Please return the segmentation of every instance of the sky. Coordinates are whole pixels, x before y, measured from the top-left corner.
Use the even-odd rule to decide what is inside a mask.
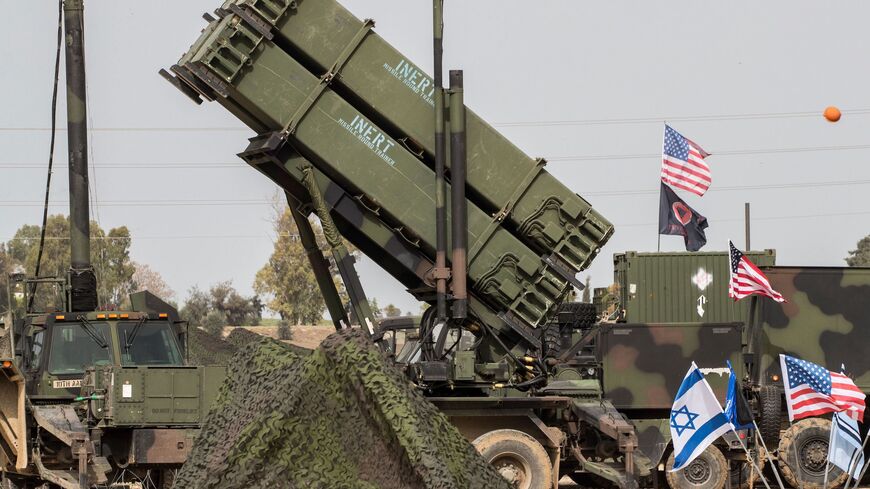
[[[665,121],[709,152],[714,185],[704,198],[680,194],[709,221],[707,251],[725,250],[728,238],[743,246],[744,202],[752,203],[752,248],[775,248],[779,265],[843,266],[843,258],[870,229],[870,137],[870,66],[865,61],[870,42],[865,23],[870,14],[870,2],[789,0],[720,2],[689,0],[658,2],[551,0],[481,0],[458,2],[446,0],[445,69],[464,69],[466,104],[531,156],[548,158],[548,169],[615,224],[616,233],[590,268],[579,275],[599,288],[612,282],[612,254],[628,250],[655,251],[658,245],[657,216],[662,125]],[[218,0],[86,0],[86,46],[94,216],[104,229],[126,224],[133,234],[132,258],[157,270],[183,301],[189,288],[229,280],[243,293],[251,295],[254,277],[273,249],[272,204],[277,187],[236,157],[253,134],[217,104],[194,105],[156,73],[176,62],[206,25],[201,15],[219,6]],[[50,108],[57,24],[57,3],[39,0],[15,9],[15,21],[6,24],[0,49],[0,213],[0,241],[7,241],[22,224],[39,224],[49,149]],[[343,0],[343,4],[358,17],[376,19],[376,31],[421,67],[431,67],[431,2],[422,0]],[[368,296],[416,313],[419,304],[371,260],[363,257],[358,266]],[[59,132],[50,212],[67,214],[66,132]],[[662,236],[661,251],[682,251],[682,237]],[[842,121],[832,125],[820,115],[831,104],[843,110]],[[62,81],[57,124],[66,124]]]

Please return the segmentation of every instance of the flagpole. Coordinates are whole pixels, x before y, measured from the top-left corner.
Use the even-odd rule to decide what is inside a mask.
[[[741,447],[745,452],[753,468],[759,475],[766,489],[771,489],[763,474],[761,470],[740,437],[735,428],[734,432],[739,443]]]
[[[662,191],[661,185],[662,181],[660,176],[660,187],[659,210],[659,223],[656,225],[659,226],[661,217],[662,209]],[[657,230],[657,252],[660,252],[661,238],[661,230],[659,227]],[[667,124],[666,120],[663,120],[663,130],[662,143],[664,147],[664,139],[666,135],[666,130]],[[664,154],[664,149],[662,151]],[[660,173],[662,171],[660,168]]]
[[[760,434],[760,430],[755,420],[753,418],[752,422],[755,429],[757,439],[760,440],[762,446],[767,456],[769,462],[774,473],[776,479],[781,489],[785,489],[784,484],[781,479],[780,475],[772,457],[771,452],[769,451],[763,438]]]
[[[870,465],[870,460],[864,466],[859,474],[858,478],[856,480],[856,488],[859,483],[863,478],[868,468],[868,465]],[[869,430],[862,444],[862,453],[865,450],[868,442],[868,438],[870,438],[870,432]],[[850,473],[846,483],[844,489],[848,488],[851,477]]]

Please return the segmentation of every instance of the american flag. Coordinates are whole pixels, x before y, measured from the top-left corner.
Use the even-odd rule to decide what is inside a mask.
[[[703,161],[709,154],[690,140],[684,137],[668,125],[665,126],[663,149],[661,179],[665,183],[677,188],[685,190],[701,196],[708,190],[712,182],[710,167]]]
[[[753,294],[759,294],[770,298],[778,302],[786,302],[781,294],[773,289],[767,277],[740,251],[729,240],[730,254],[730,272],[729,297],[738,300]]]
[[[789,417],[790,421],[832,412],[848,411],[849,416],[862,422],[865,406],[865,395],[847,375],[840,373],[832,372],[814,363],[781,354],[780,358]]]

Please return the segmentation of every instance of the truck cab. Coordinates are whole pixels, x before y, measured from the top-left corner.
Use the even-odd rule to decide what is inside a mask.
[[[184,348],[185,334],[183,326],[172,321],[168,313],[130,312],[53,313],[36,316],[24,321],[21,337],[24,344],[20,346],[22,370],[26,380],[26,392],[34,402],[72,400],[81,394],[82,378],[89,368],[111,365],[128,367],[133,366],[183,366],[185,362]]]

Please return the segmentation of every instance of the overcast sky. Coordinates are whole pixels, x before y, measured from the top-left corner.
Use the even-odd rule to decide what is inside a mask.
[[[530,155],[551,158],[548,169],[613,222],[617,232],[588,272],[597,287],[612,282],[612,253],[628,250],[655,251],[657,243],[657,207],[662,125],[664,120],[712,153],[713,187],[705,197],[683,197],[710,221],[707,250],[723,250],[729,237],[743,244],[743,202],[753,203],[752,248],[776,248],[780,265],[839,266],[858,240],[870,232],[870,136],[870,69],[868,63],[870,3],[857,1],[823,2],[812,1],[718,2],[691,0],[652,2],[553,0],[447,0],[446,69],[464,68],[467,104]],[[220,5],[218,0],[86,0],[87,52],[95,216],[104,229],[126,224],[133,234],[132,259],[152,265],[183,298],[188,288],[230,279],[244,293],[252,293],[253,278],[272,250],[271,206],[276,186],[235,157],[252,134],[217,104],[194,105],[156,74],[177,61],[205,24],[200,15]],[[20,2],[4,27],[0,55],[0,240],[7,241],[21,224],[39,224],[48,150],[57,4],[51,0]],[[375,18],[377,32],[422,67],[431,67],[431,3],[427,0],[344,0],[344,5],[361,18]],[[370,260],[364,258],[359,267],[368,295],[416,312],[417,302]],[[59,133],[52,213],[67,213],[66,134]],[[837,125],[826,122],[820,114],[827,105],[838,105],[845,115]],[[682,237],[662,237],[662,251],[681,251]],[[59,125],[66,125],[63,89],[59,107]]]

